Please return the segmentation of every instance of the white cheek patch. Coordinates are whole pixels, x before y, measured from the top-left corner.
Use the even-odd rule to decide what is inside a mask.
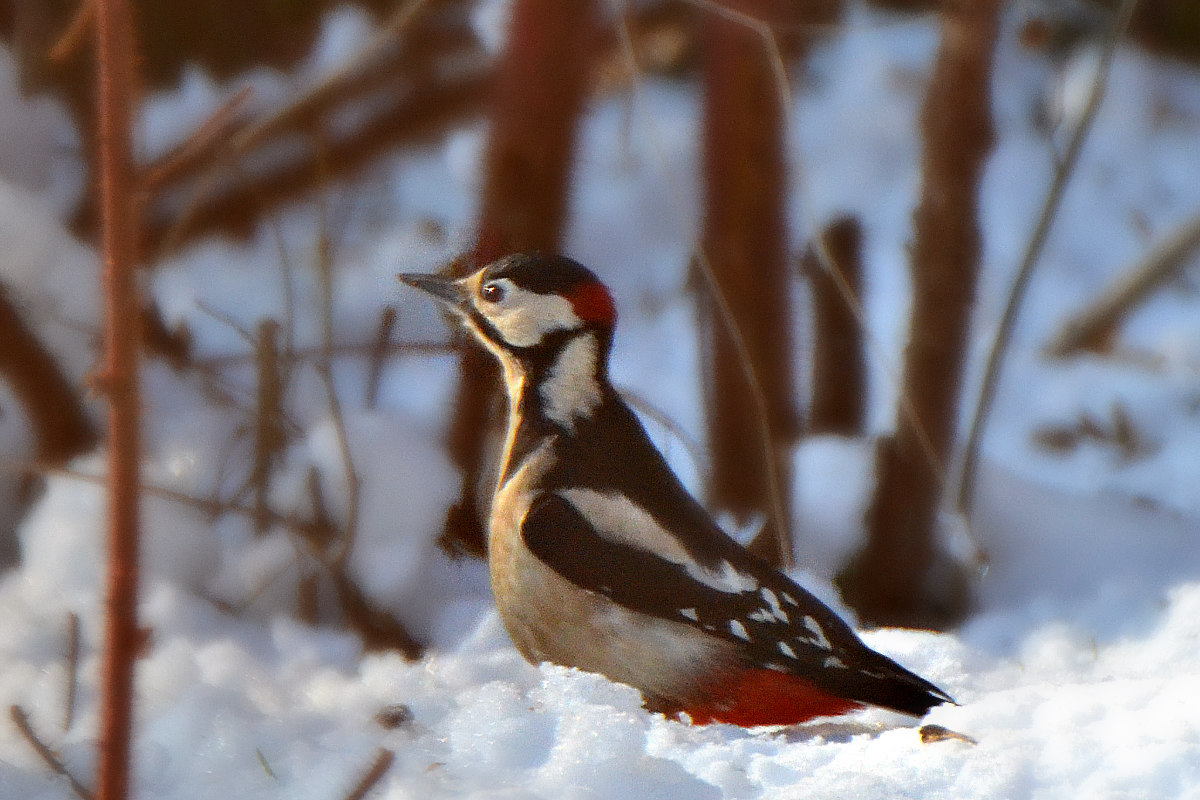
[[[492,304],[479,297],[477,289],[478,279],[473,279],[473,304],[480,314],[490,323],[509,345],[520,348],[531,347],[542,341],[545,336],[555,331],[577,329],[584,323],[577,315],[571,302],[562,296],[551,294],[540,294],[521,289],[509,281],[500,281],[506,291],[503,300]]]
[[[573,429],[575,417],[588,417],[601,403],[601,391],[596,379],[599,354],[598,345],[593,335],[579,335],[567,343],[548,372],[545,379],[538,388],[548,417],[569,429]]]

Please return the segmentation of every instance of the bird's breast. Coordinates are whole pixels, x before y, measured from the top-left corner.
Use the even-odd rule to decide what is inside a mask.
[[[545,661],[603,674],[611,679],[637,687],[654,703],[680,707],[706,693],[704,682],[737,660],[733,646],[684,624],[638,613],[573,583],[545,564],[525,546],[521,533],[522,520],[539,494],[540,464],[547,455],[536,451],[497,492],[490,521],[489,564],[494,594],[500,615],[517,649],[532,663]]]

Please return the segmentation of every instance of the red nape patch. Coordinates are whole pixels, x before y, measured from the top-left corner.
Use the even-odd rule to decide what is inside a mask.
[[[795,724],[818,717],[839,715],[863,707],[860,703],[824,692],[807,680],[794,675],[773,670],[755,669],[743,672],[729,688],[726,699],[709,705],[683,709],[691,718],[693,724],[728,723],[745,727]]]
[[[568,298],[576,315],[587,323],[611,326],[616,323],[616,309],[612,298],[606,287],[597,282],[582,283],[568,294]]]

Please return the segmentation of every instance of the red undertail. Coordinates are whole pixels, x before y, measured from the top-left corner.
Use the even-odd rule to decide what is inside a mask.
[[[795,675],[767,669],[753,669],[743,672],[729,688],[726,698],[710,704],[684,709],[695,725],[723,722],[746,727],[754,726],[795,724],[817,717],[839,715],[861,707],[860,703],[824,692],[808,681]]]

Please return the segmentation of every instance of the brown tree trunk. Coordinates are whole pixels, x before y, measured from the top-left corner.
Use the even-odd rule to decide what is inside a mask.
[[[744,352],[732,335],[718,303],[710,296],[704,304],[711,346],[707,354],[709,386],[707,405],[713,467],[709,489],[710,503],[743,519],[758,513],[767,519],[767,526],[755,542],[755,549],[774,564],[791,563],[789,532],[776,529],[776,510],[787,520],[786,499],[779,498],[782,509],[775,508],[770,477],[774,466],[780,488],[790,485],[785,447],[797,433],[791,365],[789,279],[785,222],[785,183],[787,170],[783,156],[784,111],[770,50],[758,32],[739,21],[710,10],[704,20],[704,153],[705,207],[703,253],[744,342]],[[756,19],[775,21],[796,16],[791,3],[778,0],[737,0],[722,5]],[[743,361],[747,355],[762,397],[756,398]],[[764,406],[770,442],[764,442],[761,414]]]
[[[1001,0],[961,0],[944,6],[940,48],[922,114],[923,152],[923,187],[915,215],[912,254],[913,304],[903,381],[904,392],[894,437],[882,442],[878,455],[877,490],[867,517],[868,543],[838,580],[846,599],[867,623],[922,627],[946,627],[966,613],[967,597],[961,574],[938,548],[936,518],[944,487],[945,466],[950,458],[958,416],[961,378],[980,257],[981,239],[978,223],[978,187],[993,140],[990,106],[990,70]]]
[[[830,433],[851,436],[859,435],[864,431],[867,387],[862,332],[857,305],[861,302],[862,250],[862,228],[854,217],[841,217],[826,227],[804,257],[803,268],[811,290],[813,317],[813,339],[812,404],[808,419],[808,433]]]
[[[579,118],[584,107],[601,32],[599,11],[593,2],[564,2],[560,0],[515,0],[507,45],[496,74],[489,140],[485,158],[478,240],[473,267],[517,251],[557,251],[567,213],[568,188]],[[450,435],[451,456],[464,474],[463,494],[447,516],[443,544],[481,554],[485,548],[486,499],[494,487],[498,415],[502,414],[505,400],[498,390],[500,379],[493,359],[473,344],[464,348],[454,421]]]

